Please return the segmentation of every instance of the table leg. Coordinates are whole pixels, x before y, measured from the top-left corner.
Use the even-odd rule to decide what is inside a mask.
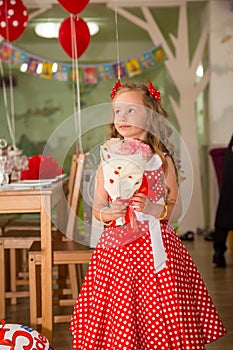
[[[4,247],[4,243],[2,240],[0,243],[0,319],[5,319],[5,260]]]
[[[42,298],[42,333],[50,342],[52,339],[53,324],[52,305],[52,238],[51,215],[51,200],[50,196],[45,195],[41,197],[41,254],[42,252],[41,268],[42,294],[41,292]]]

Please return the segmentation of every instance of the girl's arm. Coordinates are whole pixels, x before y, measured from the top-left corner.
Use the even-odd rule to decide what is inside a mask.
[[[166,158],[168,166],[167,171],[167,173],[165,177],[165,184],[168,189],[168,192],[165,201],[167,205],[167,209],[168,211],[166,219],[172,220],[176,220],[180,217],[182,212],[182,208],[181,199],[179,194],[179,190],[175,168],[173,161],[170,156],[167,155]]]
[[[107,224],[107,223],[120,217],[124,217],[126,215],[127,209],[126,205],[119,200],[114,201],[110,206],[109,201],[109,197],[107,192],[104,187],[104,178],[103,171],[101,166],[100,165],[97,171],[96,188],[94,201],[93,208],[93,213],[96,219],[103,222]]]

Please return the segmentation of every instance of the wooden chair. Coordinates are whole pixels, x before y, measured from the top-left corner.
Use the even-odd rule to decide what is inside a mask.
[[[62,265],[67,264],[69,268],[69,274],[72,293],[72,297],[69,299],[59,299],[56,303],[60,306],[74,305],[78,295],[82,282],[81,265],[90,261],[92,254],[94,250],[79,243],[72,241],[72,234],[73,234],[76,221],[76,215],[80,200],[80,190],[84,165],[84,155],[80,154],[77,161],[78,165],[74,180],[72,194],[70,200],[71,203],[68,218],[66,230],[66,236],[69,240],[53,242],[53,265]],[[41,323],[41,318],[39,315],[40,304],[39,299],[40,294],[36,286],[38,279],[37,270],[36,266],[41,266],[41,252],[39,244],[35,243],[29,250],[29,277],[30,285],[29,283],[30,295],[30,319],[31,327],[34,328]],[[70,313],[67,315],[63,314],[54,316],[54,323],[63,322],[70,322]],[[77,271],[77,266],[78,268],[78,274]]]
[[[14,215],[0,215],[0,237],[3,234],[10,223],[11,222],[15,219],[16,216]]]
[[[40,241],[40,226],[37,226],[36,222],[32,223],[32,225],[21,223],[15,226],[7,221],[2,235],[0,235],[0,312],[0,319],[5,317],[5,311],[6,299],[10,298],[12,304],[17,304],[17,298],[25,297],[29,297],[29,291],[24,288],[26,290],[22,290],[22,285],[29,285],[28,270],[27,252],[34,241]],[[70,201],[72,197],[75,175],[77,167],[77,156],[75,153],[72,158],[67,192],[67,200]],[[8,291],[6,288],[6,251],[9,250],[9,272],[10,278]],[[25,262],[21,265],[27,266],[23,270],[17,267],[17,252],[22,254],[21,259]],[[70,272],[74,274],[74,268],[70,267]],[[56,228],[54,225],[53,231],[56,232]],[[21,291],[16,287],[21,286]],[[75,288],[74,284],[73,288]]]
[[[28,231],[21,231],[13,232],[9,231],[0,236],[0,319],[4,319],[5,315],[6,299],[10,298],[12,304],[16,304],[18,298],[26,297],[29,296],[29,291],[25,290],[17,290],[17,286],[25,284],[25,282],[28,284],[27,280],[17,277],[16,250],[29,249],[33,242],[40,240],[40,236],[39,232],[35,231],[28,233]],[[9,291],[6,291],[6,250],[10,251],[9,263],[10,267],[9,269],[10,279],[10,287]]]
[[[41,265],[41,257],[40,242],[34,242],[31,247],[28,254],[29,258],[29,277],[30,285],[29,283],[30,295],[30,326],[35,330],[40,323],[41,325],[40,304],[40,291],[38,287],[38,283],[39,271],[36,267]],[[53,241],[53,265],[63,265],[65,264],[70,265],[76,264],[80,267],[81,264],[86,264],[90,261],[93,251],[93,249],[84,246],[76,242],[72,241]],[[66,299],[57,299],[57,305],[62,306],[74,306],[82,283],[82,277],[80,273],[78,275],[78,287],[75,294],[72,294],[72,298]],[[70,322],[71,313],[70,315],[70,311],[68,314],[62,314],[53,316],[54,323],[66,322]],[[74,277],[70,276],[70,280]]]

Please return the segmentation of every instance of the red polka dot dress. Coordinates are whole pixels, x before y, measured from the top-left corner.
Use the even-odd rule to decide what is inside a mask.
[[[200,350],[205,349],[205,345],[223,336],[226,332],[200,274],[186,249],[168,221],[160,221],[163,246],[167,255],[166,265],[159,273],[155,269],[154,260],[148,221],[138,222],[138,231],[136,235],[129,225],[114,227],[114,225],[106,227],[94,252],[71,319],[70,329],[73,335],[73,348],[79,350]],[[149,197],[156,202],[163,192],[160,182],[161,168],[145,172],[148,181]]]

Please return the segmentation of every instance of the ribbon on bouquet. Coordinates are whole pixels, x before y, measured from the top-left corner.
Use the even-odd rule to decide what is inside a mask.
[[[119,198],[121,201],[127,205],[128,205],[127,210],[127,212],[125,218],[125,222],[126,224],[130,223],[130,225],[134,232],[138,230],[137,218],[135,214],[135,211],[133,206],[131,206],[131,199],[121,199]],[[140,188],[134,193],[143,193],[147,195],[148,195],[148,183],[145,175],[143,175],[141,184]]]
[[[125,218],[124,217],[125,224],[130,224],[130,225],[134,232],[138,230],[137,218],[136,217],[134,209],[130,204],[130,199],[120,199],[121,202],[126,204],[127,206],[127,212]]]

